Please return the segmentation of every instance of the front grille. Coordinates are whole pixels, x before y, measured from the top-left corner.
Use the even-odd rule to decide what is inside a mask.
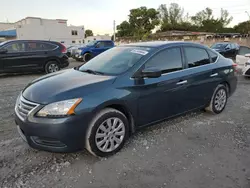
[[[25,99],[24,99],[21,95],[17,101],[16,108],[16,112],[19,117],[23,120],[24,120],[33,109],[38,106],[38,104],[31,102]]]

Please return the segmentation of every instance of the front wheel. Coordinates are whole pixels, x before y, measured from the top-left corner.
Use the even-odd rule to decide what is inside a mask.
[[[88,62],[92,57],[90,53],[85,53],[83,56],[83,60],[84,62]]]
[[[113,154],[119,151],[123,146],[129,134],[128,133],[129,126],[128,121],[125,115],[119,111],[111,108],[107,108],[99,112],[92,121],[89,126],[86,139],[86,147],[89,152],[96,156],[105,157]]]
[[[213,113],[218,114],[222,112],[225,108],[227,103],[228,95],[228,91],[226,87],[226,86],[219,84],[221,85],[218,85],[214,92],[214,93],[210,102],[210,105],[205,109]]]

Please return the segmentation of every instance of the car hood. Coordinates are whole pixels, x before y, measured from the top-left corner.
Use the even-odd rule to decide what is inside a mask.
[[[95,75],[82,72],[73,69],[61,71],[43,76],[33,81],[24,89],[22,93],[23,97],[30,101],[41,104],[47,104],[53,102],[69,99],[83,97],[92,93],[96,92],[100,92],[101,90],[106,88],[114,82],[115,78],[116,77],[110,76]]]

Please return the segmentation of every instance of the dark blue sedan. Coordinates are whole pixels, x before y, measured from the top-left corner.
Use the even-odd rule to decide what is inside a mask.
[[[33,148],[55,152],[70,152],[86,148],[91,153],[98,156],[107,156],[115,153],[121,149],[128,137],[138,129],[193,110],[206,109],[216,114],[220,113],[224,110],[228,99],[236,90],[237,80],[233,61],[202,45],[184,42],[147,42],[126,45],[113,48],[92,59],[88,63],[76,68],[46,75],[28,84],[18,97],[15,108],[15,119],[20,136]]]

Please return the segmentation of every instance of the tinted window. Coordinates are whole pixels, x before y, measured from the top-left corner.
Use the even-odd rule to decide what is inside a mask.
[[[185,47],[184,50],[185,48],[186,59],[187,57],[188,66],[189,68],[209,64],[210,62],[208,54],[205,49],[192,47]]]
[[[89,69],[95,71],[100,72],[104,74],[111,75],[118,75],[126,71],[130,68],[141,59],[144,55],[148,54],[151,49],[152,48],[131,47],[115,47],[108,50],[92,59],[85,64],[81,66],[79,70],[82,71]]]
[[[208,50],[208,53],[211,58],[212,62],[214,63],[217,59],[218,57],[217,53],[213,52],[212,50]]]
[[[101,41],[103,42],[99,42],[95,45],[99,48],[104,48],[105,46],[105,42]]]
[[[5,45],[7,46],[3,48],[6,49],[8,50],[8,53],[20,52],[24,52],[25,50],[25,43],[21,42],[14,42],[16,43],[12,43],[8,45]]]
[[[217,43],[215,44],[214,44],[210,47],[213,49],[223,49],[229,44],[227,43]]]
[[[26,47],[27,45],[27,51],[37,51],[48,50],[52,50],[56,48],[56,45],[51,44],[47,43],[37,42],[27,42],[26,45],[27,43]]]
[[[42,43],[43,48],[46,50],[53,50],[58,47],[57,45],[49,43]]]
[[[105,43],[105,47],[112,47],[113,45],[114,44],[110,41],[106,41]]]
[[[145,68],[149,68],[151,67],[159,69],[163,72],[161,73],[166,73],[175,71],[180,70],[183,68],[181,54],[180,48],[170,48],[172,49],[167,49],[162,51],[155,55],[145,64]]]
[[[241,46],[238,53],[239,55],[243,55],[244,56],[246,54],[250,54],[250,48],[242,46]]]

